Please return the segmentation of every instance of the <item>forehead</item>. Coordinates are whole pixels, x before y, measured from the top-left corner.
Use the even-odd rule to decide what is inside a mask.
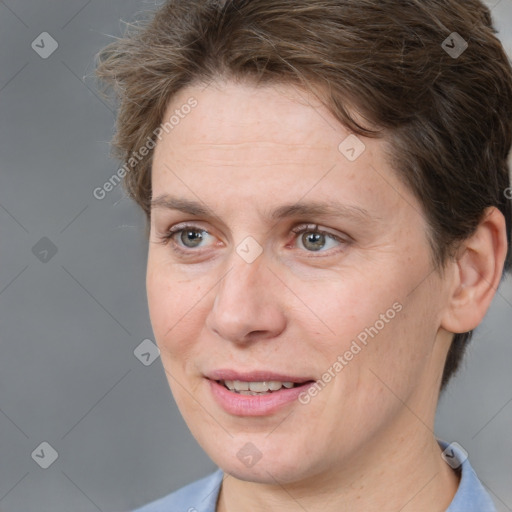
[[[373,213],[373,217],[382,217],[383,210],[394,211],[410,208],[415,200],[387,163],[386,155],[387,143],[385,139],[356,138],[311,94],[292,86],[282,85],[265,87],[227,82],[193,86],[181,90],[170,102],[164,117],[164,122],[172,116],[179,117],[179,123],[163,135],[155,150],[153,165],[153,197],[169,192],[193,200],[200,189],[200,197],[207,200],[246,201],[246,206],[261,200],[277,208],[282,204],[298,201],[305,196],[317,202],[321,200],[340,202]],[[192,98],[196,105],[193,109],[183,108]]]
[[[192,86],[181,90],[169,103],[164,121],[181,110],[192,97],[196,100],[197,106],[187,115],[183,115],[179,124],[168,134],[175,142],[184,142],[189,146],[195,144],[197,151],[228,152],[235,157],[238,152],[247,152],[248,148],[257,144],[260,149],[272,149],[276,154],[283,153],[293,145],[293,152],[298,152],[304,157],[315,154],[323,157],[328,151],[333,156],[338,156],[337,148],[341,137],[348,135],[346,129],[340,125],[312,94],[291,85],[270,85],[260,86],[227,82],[215,82],[207,86]]]

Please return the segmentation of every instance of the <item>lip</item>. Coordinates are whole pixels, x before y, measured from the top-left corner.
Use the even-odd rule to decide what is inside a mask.
[[[309,387],[315,383],[315,379],[310,379],[264,371],[257,371],[242,373],[230,370],[219,370],[210,373],[206,378],[211,393],[216,403],[226,412],[235,416],[265,416],[270,415],[295,402],[301,393],[305,392]],[[238,394],[229,390],[217,380],[238,380],[248,382],[274,381],[301,383],[301,385],[293,388],[281,388],[280,390],[263,395],[248,395]]]

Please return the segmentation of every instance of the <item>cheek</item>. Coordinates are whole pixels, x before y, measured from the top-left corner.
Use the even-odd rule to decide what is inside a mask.
[[[410,293],[417,281],[414,276],[406,277],[397,269],[387,268],[387,272],[377,274],[353,275],[349,278],[332,280],[306,285],[298,280],[290,284],[307,307],[303,314],[294,316],[294,321],[299,323],[299,332],[308,333],[308,341],[315,354],[316,361],[320,363],[319,370],[326,371],[330,370],[350,376],[348,381],[342,378],[343,386],[355,387],[372,383],[379,389],[384,385],[378,381],[377,375],[390,385],[400,387],[407,387],[429,356],[436,331],[435,304],[427,288],[418,288],[414,293]],[[332,368],[340,355],[342,359],[342,367]]]
[[[146,283],[148,305],[151,323],[157,343],[164,355],[183,353],[193,347],[194,333],[199,331],[204,323],[198,317],[203,314],[205,302],[203,302],[205,290],[191,281],[180,281],[173,272],[153,264],[150,257],[148,264],[148,269]],[[183,344],[184,339],[189,341]]]
[[[385,301],[373,317],[367,316],[368,323],[362,332],[366,342],[359,356],[361,365],[359,379],[364,379],[373,390],[370,396],[387,395],[392,402],[395,394],[405,400],[408,396],[421,381],[425,373],[429,371],[430,360],[433,354],[433,344],[437,332],[436,305],[427,293],[400,294],[392,306]],[[372,405],[378,408],[378,402]]]
[[[295,315],[294,320],[301,324],[301,331],[316,335],[316,348],[332,357],[349,349],[352,341],[357,341],[364,348],[375,335],[379,335],[389,330],[391,325],[400,321],[401,297],[401,284],[393,280],[393,285],[383,282],[382,275],[373,277],[368,272],[365,276],[356,274],[339,276],[313,283],[302,283],[298,280],[289,283],[289,286],[301,300],[303,313]]]

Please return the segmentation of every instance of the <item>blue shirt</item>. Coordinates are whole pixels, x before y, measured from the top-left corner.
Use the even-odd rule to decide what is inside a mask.
[[[152,502],[132,512],[215,512],[217,500],[223,478],[223,471],[219,469],[206,477],[196,481],[162,498]],[[450,445],[451,449],[452,460],[458,461],[461,469],[461,478],[457,492],[446,512],[497,512],[490,497],[479,480],[465,455],[456,446]],[[443,449],[447,448],[447,443],[439,442]],[[454,466],[459,465],[455,462]]]

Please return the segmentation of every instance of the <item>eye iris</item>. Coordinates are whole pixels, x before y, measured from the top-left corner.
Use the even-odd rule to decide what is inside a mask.
[[[183,230],[180,237],[182,243],[187,247],[196,247],[202,241],[203,237],[203,233],[198,231],[192,230]]]
[[[325,235],[320,233],[312,232],[304,233],[302,237],[302,241],[305,247],[311,250],[316,251],[320,250],[325,244]]]

